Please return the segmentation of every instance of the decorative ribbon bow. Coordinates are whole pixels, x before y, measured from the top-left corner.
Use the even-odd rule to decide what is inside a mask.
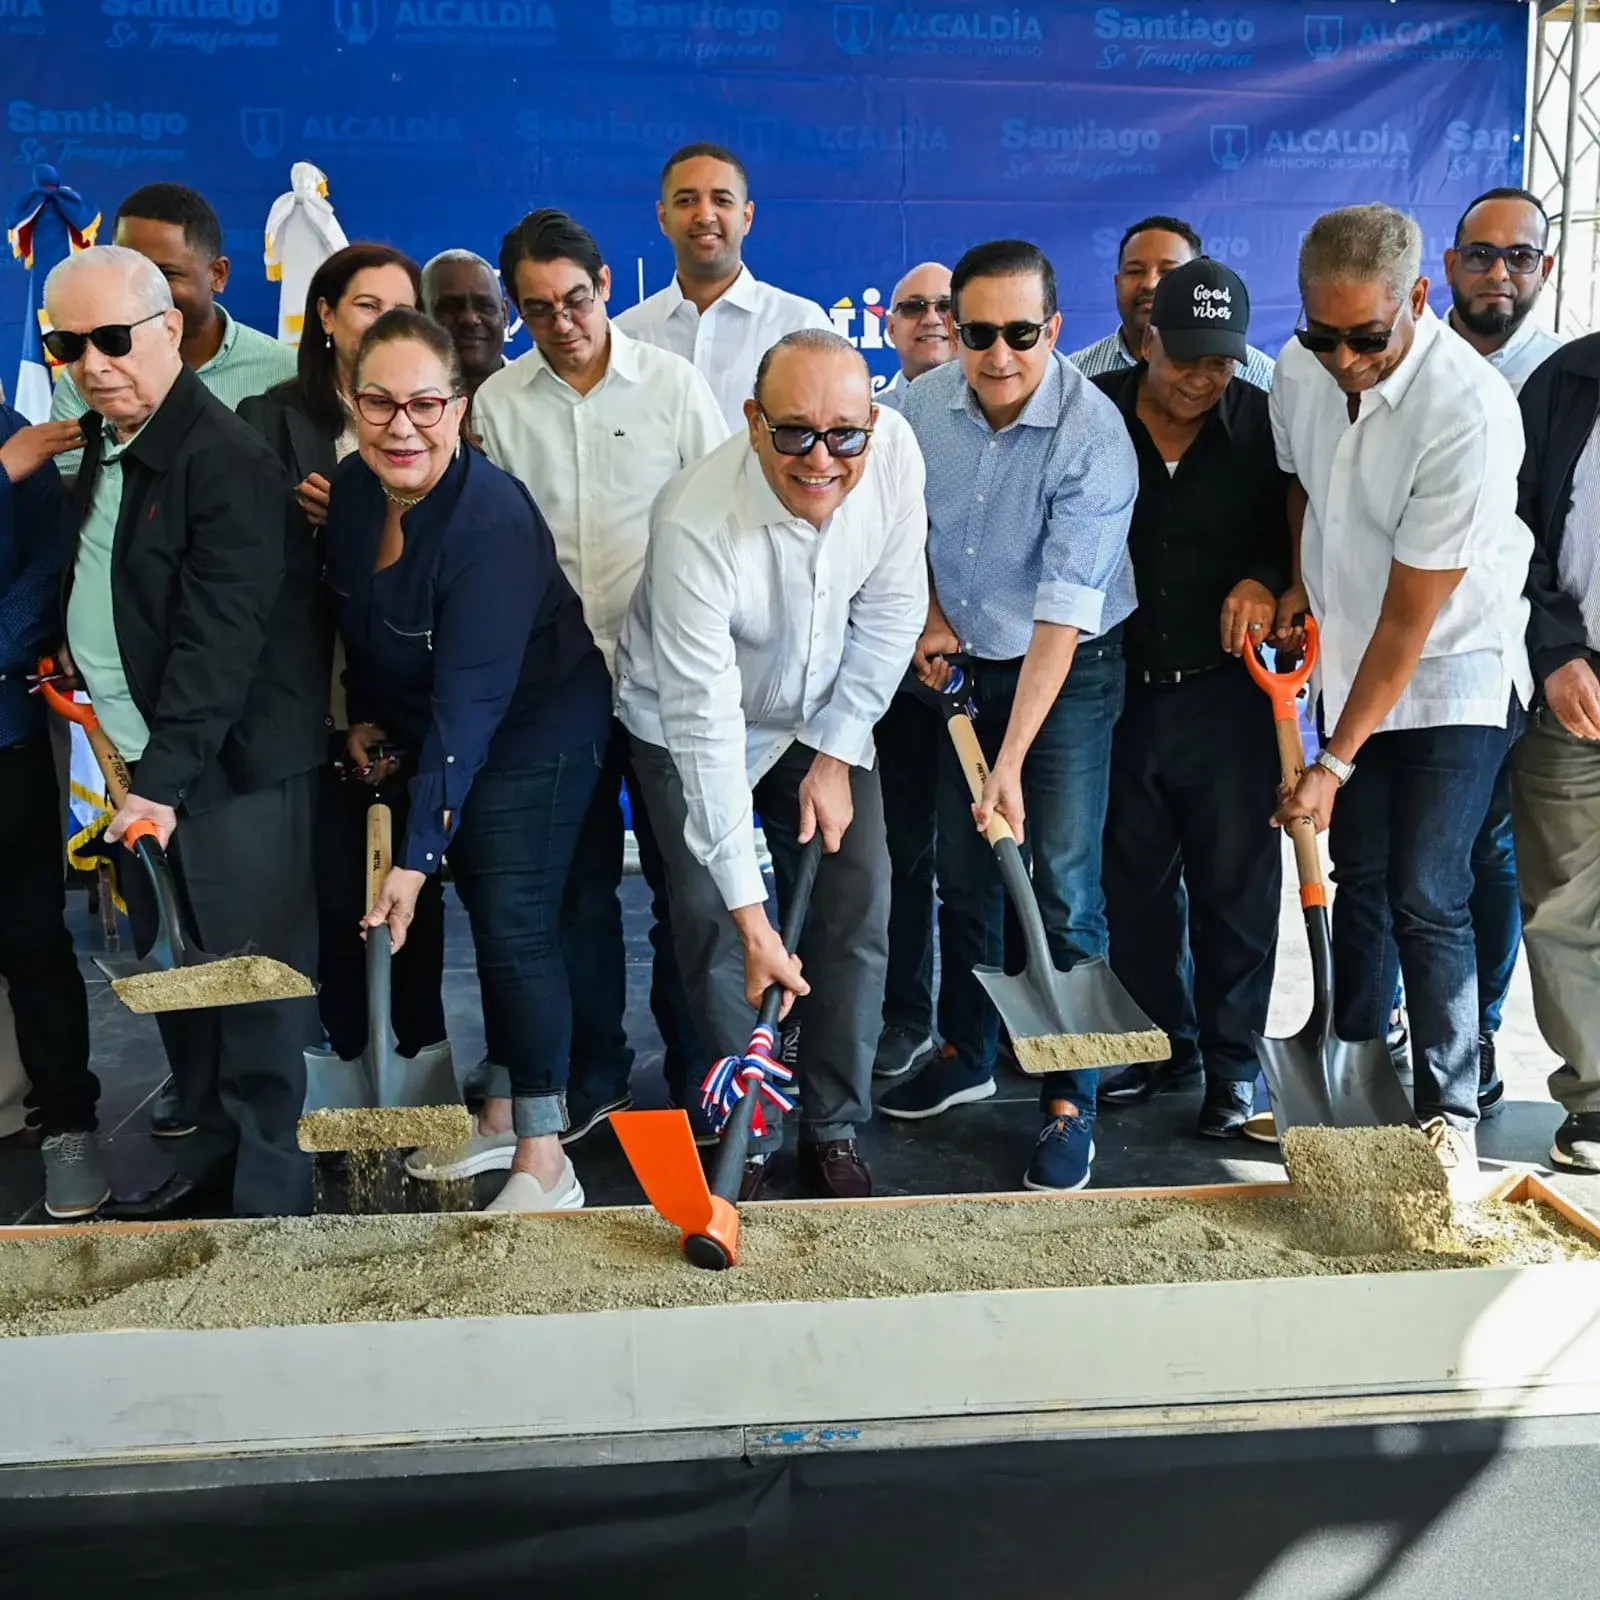
[[[768,1126],[762,1101],[770,1102],[782,1114],[794,1109],[795,1099],[778,1086],[794,1083],[794,1073],[778,1058],[776,1030],[764,1024],[757,1024],[745,1054],[724,1057],[712,1066],[702,1084],[701,1103],[712,1119],[716,1129],[720,1131],[737,1103],[750,1091],[759,1093],[751,1117],[751,1132],[755,1138],[765,1134]]]

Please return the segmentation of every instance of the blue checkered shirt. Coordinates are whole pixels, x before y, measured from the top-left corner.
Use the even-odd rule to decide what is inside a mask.
[[[1087,636],[1107,633],[1135,610],[1136,598],[1127,538],[1139,481],[1135,451],[1116,407],[1057,352],[1017,421],[996,433],[985,420],[956,361],[921,376],[906,390],[903,411],[915,432],[926,463],[930,570],[941,606],[966,653],[986,660],[1010,660],[1026,654],[1035,622],[1074,626]]]

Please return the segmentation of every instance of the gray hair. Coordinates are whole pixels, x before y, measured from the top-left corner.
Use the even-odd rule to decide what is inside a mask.
[[[431,317],[435,303],[434,282],[441,268],[455,264],[470,264],[480,268],[495,282],[499,282],[497,271],[485,258],[469,250],[457,248],[442,251],[430,258],[421,270],[421,295],[423,308]]]
[[[110,245],[91,247],[63,258],[48,274],[44,287],[44,298],[47,309],[55,292],[74,276],[110,268],[117,270],[134,296],[140,316],[153,315],[174,308],[170,287],[158,267],[144,255],[125,247]]]
[[[870,372],[864,358],[850,341],[834,331],[815,328],[806,328],[791,332],[780,339],[765,352],[758,365],[752,394],[759,404],[764,381],[774,357],[784,349],[795,349],[843,353],[855,357],[868,379],[870,389]]]
[[[1301,293],[1311,284],[1381,280],[1397,303],[1405,300],[1421,273],[1423,233],[1415,218],[1380,202],[1334,210],[1316,219],[1302,241],[1298,263],[1298,276]]]

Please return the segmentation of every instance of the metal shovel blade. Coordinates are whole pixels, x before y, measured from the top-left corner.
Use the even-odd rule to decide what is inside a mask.
[[[1005,1023],[1019,1068],[1031,1076],[1169,1059],[1171,1041],[1140,1009],[1101,957],[1084,959],[1067,972],[1031,960],[1025,972],[1013,976],[991,966],[972,969]]]
[[[1279,1136],[1292,1126],[1312,1126],[1349,1128],[1416,1125],[1417,1120],[1411,1101],[1395,1070],[1383,1040],[1348,1042],[1321,1031],[1314,1017],[1296,1036],[1284,1039],[1256,1038],[1257,1054],[1267,1085]]]

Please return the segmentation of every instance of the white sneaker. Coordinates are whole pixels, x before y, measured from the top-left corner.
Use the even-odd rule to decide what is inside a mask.
[[[570,1157],[565,1163],[563,1173],[553,1189],[547,1191],[533,1175],[521,1172],[513,1172],[499,1195],[484,1208],[485,1212],[525,1214],[582,1209],[585,1203],[585,1195]]]
[[[1465,1201],[1476,1199],[1482,1187],[1478,1163],[1475,1133],[1457,1129],[1440,1116],[1423,1125],[1422,1132],[1432,1146],[1446,1174],[1452,1200]]]
[[[472,1177],[485,1172],[510,1170],[516,1149],[517,1135],[511,1130],[501,1133],[483,1133],[475,1130],[464,1144],[440,1145],[419,1148],[405,1158],[404,1167],[408,1175],[422,1182],[441,1182]]]

